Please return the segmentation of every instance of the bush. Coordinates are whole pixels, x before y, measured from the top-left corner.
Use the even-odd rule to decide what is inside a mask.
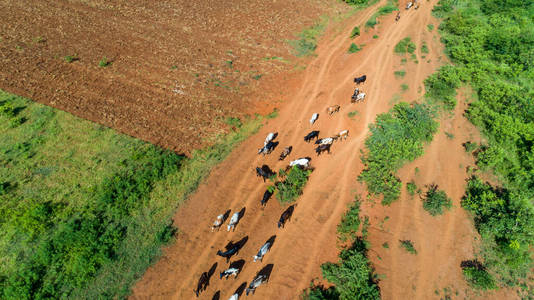
[[[495,289],[496,287],[495,282],[493,278],[487,271],[480,262],[475,260],[471,261],[463,261],[461,264],[462,270],[466,280],[472,287],[479,289],[486,290]]]
[[[112,64],[111,63],[106,57],[103,57],[99,62],[99,67],[106,67]]]
[[[410,37],[406,37],[397,43],[397,44],[394,48],[394,52],[398,54],[402,54],[409,53],[413,54],[414,53],[416,49],[416,45],[412,42]]]
[[[412,181],[407,183],[406,186],[406,188],[408,192],[411,196],[414,196],[417,190],[417,187],[414,181],[412,179]]]
[[[290,203],[296,200],[300,196],[305,185],[311,172],[310,170],[303,170],[297,166],[293,166],[289,171],[290,172],[286,172],[280,168],[279,176],[286,178],[284,180],[275,184],[276,188],[278,191],[276,194],[277,199],[282,203]]]
[[[376,13],[372,15],[370,19],[366,22],[365,26],[370,28],[374,28],[375,25],[379,23],[377,19],[382,16],[386,15],[394,11],[398,10],[397,6],[396,5],[393,1],[388,1],[386,5],[379,8]]]
[[[412,254],[417,254],[417,252],[413,245],[413,243],[409,240],[400,240],[400,245],[407,251]]]
[[[337,227],[338,234],[341,240],[345,241],[350,238],[351,239],[355,239],[359,228],[360,222],[359,216],[361,203],[358,198],[350,207],[348,211],[343,215],[341,223]]]
[[[423,41],[421,48],[421,53],[426,54],[430,53],[429,52],[429,49],[426,43],[426,42]]]
[[[360,35],[360,29],[357,25],[356,27],[354,27],[350,35],[350,38],[353,38]]]
[[[404,70],[398,70],[400,71],[395,71],[394,74],[396,78],[402,78],[406,75],[406,71]]]
[[[362,48],[357,46],[356,44],[352,43],[351,44],[348,50],[349,53],[355,53],[361,50]]]
[[[448,198],[445,192],[441,190],[438,190],[438,186],[435,184],[431,184],[428,189],[423,198],[423,208],[433,216],[440,215],[444,213],[444,208],[448,210],[452,207],[452,199]]]
[[[78,60],[78,57],[76,55],[72,56],[70,55],[68,55],[64,57],[64,59],[67,63],[71,63]]]

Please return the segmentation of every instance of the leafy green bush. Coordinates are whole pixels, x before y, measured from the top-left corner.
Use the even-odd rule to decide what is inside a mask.
[[[355,239],[359,228],[360,222],[359,215],[361,202],[357,198],[350,207],[348,211],[343,215],[341,223],[337,227],[338,235],[341,240],[345,242],[348,238]]]
[[[290,40],[289,43],[295,50],[295,55],[300,57],[301,56],[305,56],[312,55],[317,47],[318,38],[324,31],[326,27],[326,21],[324,18],[323,20],[310,27],[305,29],[298,34],[298,39],[294,40]]]
[[[394,52],[398,54],[402,54],[409,53],[413,54],[414,53],[416,49],[416,45],[412,42],[410,37],[407,37],[398,42],[394,48]]]
[[[412,254],[417,254],[417,252],[413,245],[413,243],[409,240],[400,240],[400,245],[407,251]]]
[[[452,200],[447,197],[446,193],[442,190],[438,190],[438,186],[435,184],[430,184],[423,198],[423,208],[433,216],[440,215],[444,213],[444,208],[448,210],[452,207]]]
[[[429,24],[428,23],[427,28],[429,31],[433,31],[434,27],[434,25],[433,24]]]
[[[350,38],[353,38],[360,35],[360,29],[357,25],[356,27],[354,27],[350,35]]]
[[[411,181],[406,184],[406,188],[408,192],[411,196],[414,196],[417,190],[417,187],[414,181]]]
[[[351,44],[348,50],[349,53],[355,53],[361,50],[362,48],[357,46],[355,43],[351,43]]]
[[[112,64],[111,63],[106,57],[103,57],[99,62],[99,67],[106,67]]]
[[[429,52],[429,49],[426,43],[426,42],[423,41],[421,48],[421,53],[426,54],[430,53]]]
[[[359,176],[359,180],[366,182],[369,192],[374,195],[383,194],[382,203],[387,205],[398,199],[402,185],[399,179],[395,176],[395,172],[407,161],[411,161],[423,154],[423,144],[431,141],[439,123],[434,120],[435,112],[431,107],[425,104],[416,104],[411,105],[401,102],[393,107],[389,113],[378,115],[374,124],[369,125],[371,134],[366,140],[365,144],[368,151],[363,155],[362,160],[366,167]]]
[[[398,9],[397,5],[392,1],[388,1],[387,4],[379,8],[376,13],[374,13],[366,23],[365,26],[370,28],[374,28],[375,25],[379,23],[377,19],[382,16],[386,15],[394,11],[397,11]]]
[[[461,264],[462,270],[466,280],[470,285],[478,289],[486,290],[495,289],[496,285],[493,278],[487,271],[481,263],[475,260],[470,261],[463,261]]]
[[[477,143],[469,141],[466,142],[462,144],[466,152],[471,153],[476,149],[478,148],[478,147]]]
[[[455,107],[456,103],[456,90],[460,85],[460,80],[457,72],[455,67],[450,65],[441,67],[438,71],[427,78],[424,82],[426,90],[425,97],[434,103],[441,103],[447,109],[451,110]]]
[[[73,55],[68,55],[64,57],[64,59],[67,63],[71,63],[77,60],[78,60],[78,59],[76,55],[72,56]]]
[[[404,92],[408,90],[409,88],[409,86],[408,85],[404,83],[405,84],[401,84],[401,90]]]
[[[394,74],[396,78],[402,78],[406,75],[406,71],[404,70],[397,70],[399,71],[395,71]]]
[[[276,194],[278,200],[283,203],[290,203],[296,200],[300,196],[305,185],[312,170],[306,170],[302,169],[297,166],[294,166],[287,172],[281,169],[280,170],[278,175],[285,178],[282,182],[277,182],[275,186],[278,191]]]

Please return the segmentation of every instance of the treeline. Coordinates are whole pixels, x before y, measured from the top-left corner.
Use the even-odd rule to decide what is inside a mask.
[[[370,246],[367,240],[369,222],[367,216],[364,220],[361,231],[361,235],[358,234],[361,222],[359,215],[360,209],[360,201],[357,199],[348,210],[343,217],[341,222],[338,226],[338,236],[341,241],[351,240],[350,246],[343,249],[339,255],[339,261],[336,263],[326,263],[321,266],[323,277],[335,285],[327,289],[321,286],[313,286],[304,292],[304,298],[310,300],[319,300],[356,299],[367,300],[380,299],[380,290],[378,284],[377,274],[375,274],[367,255]]]
[[[524,280],[532,269],[532,247],[534,243],[534,210],[532,200],[534,196],[534,56],[534,1],[510,0],[501,1],[491,0],[441,0],[434,10],[435,15],[444,19],[440,27],[447,54],[455,64],[449,72],[451,77],[468,84],[476,91],[477,99],[470,104],[466,114],[469,120],[481,130],[487,141],[473,152],[478,166],[483,170],[494,172],[500,182],[499,186],[486,183],[475,176],[469,180],[468,186],[462,205],[473,213],[476,227],[482,238],[482,255],[485,266],[500,282],[510,285],[522,284],[525,289]]]

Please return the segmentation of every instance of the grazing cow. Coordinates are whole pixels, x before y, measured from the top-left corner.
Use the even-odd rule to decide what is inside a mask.
[[[362,75],[362,76],[354,78],[354,82],[359,85],[360,84],[365,82],[366,80],[366,75]]]
[[[216,217],[218,218],[215,220],[213,225],[211,229],[213,233],[214,229],[218,229],[216,230],[219,231],[221,224],[222,226],[224,215],[222,214]]]
[[[395,18],[395,21],[398,21],[400,18],[400,11],[398,11]]]
[[[351,101],[352,103],[356,102],[357,97],[359,93],[359,89],[357,88],[356,88],[352,96],[351,97]]]
[[[261,147],[258,151],[258,154],[262,154],[264,155],[269,154],[275,149],[279,142],[277,142],[269,141],[262,149]]]
[[[232,244],[230,249],[226,250],[228,251],[223,252],[220,250],[218,250],[217,255],[226,258],[228,262],[231,257],[232,256],[236,254],[239,250],[239,245],[237,244]]]
[[[314,139],[318,138],[319,132],[320,131],[313,131],[311,132],[304,137],[304,139],[306,142],[310,142],[313,138]]]
[[[257,254],[253,257],[255,262],[259,259],[261,262],[262,260],[264,255],[269,251],[272,244],[268,241],[262,246]]]
[[[356,103],[364,100],[364,99],[366,95],[366,94],[362,92],[355,96],[353,95],[351,99],[351,103]]]
[[[342,138],[340,139],[346,139],[348,136],[348,130],[344,130],[332,137],[335,140]]]
[[[265,207],[268,201],[272,195],[274,193],[269,189],[267,189],[264,193],[263,197],[261,201],[261,206],[264,207]]]
[[[246,290],[246,294],[248,297],[248,295],[251,291],[254,295],[255,292],[255,289],[261,285],[262,283],[267,282],[267,276],[265,275],[257,275],[255,279],[251,282],[249,286]]]
[[[406,6],[406,10],[410,9],[412,7],[413,3],[411,1],[409,2],[408,2]]]
[[[227,231],[230,231],[231,228],[233,232],[234,230],[235,232],[235,227],[239,221],[240,215],[240,214],[241,213],[237,212],[233,214],[227,227]]]
[[[239,294],[237,293],[233,294],[229,299],[230,300],[238,300],[239,298]]]
[[[284,149],[280,155],[279,160],[281,161],[285,159],[291,152],[292,150],[292,146],[291,146],[284,148]]]
[[[226,280],[228,277],[232,275],[236,277],[236,279],[240,270],[237,268],[229,268],[220,273],[220,278],[221,280],[224,276]]]
[[[274,132],[276,133],[269,133],[266,138],[264,142],[264,146],[266,146],[269,142],[274,140],[277,137],[278,133]]]
[[[321,145],[326,144],[332,144],[334,141],[334,139],[330,137],[328,138],[319,139],[314,143],[317,144]]]
[[[326,151],[330,154],[330,152],[331,144],[322,144],[324,145],[319,145],[315,150],[318,156],[323,152]]]
[[[278,228],[282,227],[283,229],[287,220],[288,221],[289,221],[294,211],[294,206],[296,205],[292,205],[286,209],[282,214],[278,222]]]
[[[206,289],[209,283],[209,277],[207,272],[203,272],[199,279],[199,280],[197,284],[197,289],[194,291],[197,297],[199,296],[200,292],[201,292]]]
[[[312,125],[313,125],[317,119],[318,119],[319,115],[318,113],[314,113],[309,121],[311,126]]]
[[[256,168],[256,173],[258,177],[262,177],[264,182],[267,180],[265,179],[267,179],[276,174],[276,173],[271,170],[267,165],[263,165],[261,168],[257,167]]]
[[[340,106],[338,105],[335,105],[331,106],[326,109],[328,114],[331,115],[337,112],[339,112],[340,108]]]
[[[310,157],[303,157],[305,158],[301,158],[291,161],[289,164],[289,168],[293,167],[294,166],[298,166],[302,168],[308,168],[310,163],[311,159]]]

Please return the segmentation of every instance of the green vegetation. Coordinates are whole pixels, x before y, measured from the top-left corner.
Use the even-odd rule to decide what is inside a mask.
[[[310,27],[305,29],[298,34],[298,39],[288,41],[295,51],[295,55],[300,57],[305,56],[312,55],[317,47],[318,38],[321,36],[325,29],[328,22],[328,18],[324,18],[314,25]]]
[[[404,70],[397,70],[399,71],[395,71],[394,74],[397,79],[402,78],[406,75],[406,71]]]
[[[379,36],[375,34],[374,36],[373,34],[373,39],[378,39],[379,37]]]
[[[397,4],[392,1],[388,1],[387,4],[379,8],[376,13],[374,13],[366,23],[365,26],[369,28],[374,28],[375,25],[379,23],[377,19],[382,16],[386,15],[394,11],[398,10]]]
[[[357,46],[355,43],[351,43],[351,44],[348,50],[349,53],[355,53],[361,50],[362,48]]]
[[[433,24],[429,24],[428,23],[427,28],[429,31],[433,31],[434,27],[434,25]]]
[[[424,40],[422,43],[421,49],[421,53],[426,54],[430,53],[429,52],[429,50],[428,46]]]
[[[400,245],[407,251],[412,254],[417,254],[417,252],[413,245],[413,243],[409,240],[400,240]]]
[[[369,125],[371,134],[366,140],[365,144],[368,151],[363,155],[362,160],[366,167],[359,176],[359,180],[366,182],[368,190],[372,195],[383,195],[382,203],[388,205],[397,199],[400,195],[401,181],[396,177],[395,173],[405,162],[413,160],[423,154],[423,145],[431,141],[439,123],[434,120],[436,114],[429,105],[415,103],[411,105],[402,102],[395,105],[390,112],[378,115],[374,124]]]
[[[106,67],[112,64],[111,63],[106,57],[103,57],[99,62],[99,67]]]
[[[410,37],[407,37],[403,39],[395,46],[394,51],[395,53],[400,54],[404,54],[409,53],[413,54],[414,53],[416,49],[416,45],[412,42]]]
[[[354,239],[351,246],[342,250],[339,256],[340,259],[338,263],[326,263],[321,266],[323,277],[336,286],[326,289],[319,287],[313,287],[305,291],[304,299],[324,300],[329,299],[360,299],[364,300],[380,299],[380,291],[377,282],[377,275],[373,273],[373,269],[367,256],[367,253],[370,246],[367,240],[367,227],[369,226],[368,217],[364,220],[361,232],[361,237],[356,235],[360,223],[359,212],[360,204],[358,199],[350,208],[343,217],[342,222],[338,227],[338,231],[343,241],[347,236]]]
[[[427,187],[427,190],[423,197],[423,208],[433,216],[440,215],[444,213],[444,209],[449,210],[452,206],[452,200],[447,197],[446,193],[442,190],[438,190],[438,186],[436,184],[432,184]]]
[[[312,170],[304,170],[295,165],[287,172],[281,169],[279,170],[279,176],[284,178],[284,180],[276,183],[275,185],[278,192],[276,194],[277,199],[282,203],[290,203],[296,200],[300,196],[305,185]]]
[[[534,33],[534,10],[531,2],[516,0],[503,1],[489,0],[441,0],[432,12],[437,16],[444,18],[440,28],[447,53],[454,64],[440,80],[447,82],[441,85],[444,97],[450,99],[444,103],[451,107],[455,106],[448,87],[455,88],[461,83],[469,84],[476,93],[475,101],[471,102],[466,112],[468,119],[479,128],[487,141],[475,152],[477,165],[483,170],[493,172],[500,182],[497,186],[483,182],[475,176],[470,179],[462,205],[473,214],[475,225],[482,238],[480,254],[487,272],[493,276],[497,283],[513,286],[523,285],[534,265],[531,250],[534,244],[534,209],[532,200],[534,196],[534,150],[533,146],[534,116],[532,101],[534,93]],[[467,150],[473,149],[468,145]]]
[[[414,181],[413,180],[409,182],[406,185],[407,192],[412,196],[414,196],[417,190],[417,187]]]
[[[448,139],[454,139],[454,134],[448,132],[444,132],[444,133]]]
[[[171,240],[176,230],[172,225],[172,217],[177,206],[193,192],[212,167],[226,157],[234,146],[259,128],[259,120],[245,122],[240,129],[220,138],[214,146],[194,153],[190,159],[129,137],[63,112],[0,91],[0,102],[7,113],[0,115],[0,164],[0,230],[4,233],[0,238],[2,265],[0,269],[0,299],[53,298],[121,298],[129,294],[130,287],[159,255],[161,246]],[[9,107],[13,107],[14,117],[26,118],[25,122],[15,128],[9,126]]]
[[[360,35],[360,29],[357,25],[356,27],[354,27],[350,35],[351,38],[353,38]]]
[[[68,55],[64,57],[64,59],[67,63],[71,63],[79,59],[78,58],[76,55]]]
[[[407,84],[403,83],[402,85],[401,83],[401,88],[402,92],[406,92],[409,88],[409,86]]]
[[[357,115],[358,115],[358,111],[356,110],[354,111],[352,111],[348,113],[348,117],[352,119],[353,118]]]
[[[476,149],[478,148],[478,144],[474,142],[468,141],[464,143],[463,142],[464,149],[465,147],[466,152],[471,153]]]
[[[493,278],[487,271],[481,263],[475,260],[473,261],[463,261],[461,264],[462,270],[466,280],[472,287],[483,290],[488,290],[496,288],[495,282]]]
[[[389,249],[389,245],[388,242],[385,242],[382,244],[383,248],[388,249]]]

